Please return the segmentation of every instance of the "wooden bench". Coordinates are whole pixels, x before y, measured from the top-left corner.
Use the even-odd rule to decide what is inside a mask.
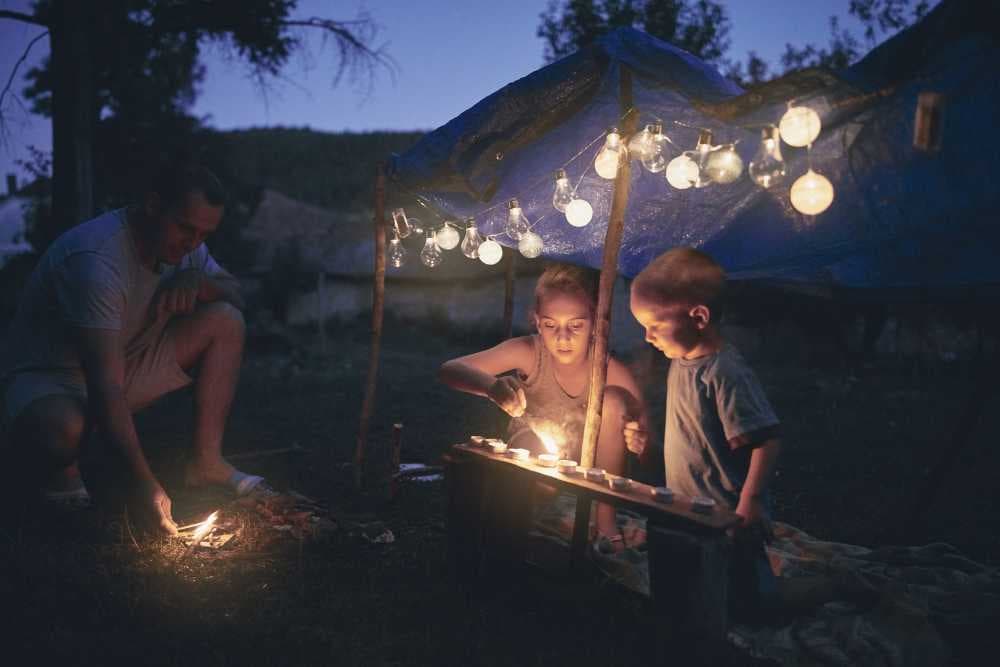
[[[651,599],[656,615],[665,617],[675,627],[711,639],[724,640],[728,626],[730,543],[726,530],[738,523],[738,516],[718,508],[707,514],[691,510],[691,498],[677,495],[670,504],[654,500],[651,487],[635,481],[628,491],[613,491],[607,483],[588,481],[581,475],[566,475],[553,468],[540,467],[534,460],[515,460],[469,444],[457,444],[445,458],[448,487],[448,534],[452,561],[461,579],[469,586],[494,573],[496,563],[524,563],[527,551],[536,483],[541,482],[576,496],[576,514],[570,550],[570,565],[581,566],[588,542],[591,501],[602,501],[647,515],[647,542]]]

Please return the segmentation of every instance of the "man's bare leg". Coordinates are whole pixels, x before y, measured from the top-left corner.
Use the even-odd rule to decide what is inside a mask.
[[[11,430],[13,447],[17,448],[17,457],[26,469],[14,471],[16,475],[47,492],[73,492],[83,488],[78,462],[82,440],[87,429],[85,406],[81,399],[67,395],[51,395],[37,399],[27,406],[15,420]]]
[[[240,372],[245,334],[245,323],[239,310],[224,301],[199,306],[194,314],[180,319],[171,326],[177,361],[186,371],[196,368],[194,424],[194,460],[189,464],[186,475],[186,482],[193,485],[228,483],[235,469],[222,456],[223,437]]]

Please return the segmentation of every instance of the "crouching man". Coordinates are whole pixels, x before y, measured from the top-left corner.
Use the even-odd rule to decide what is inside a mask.
[[[148,465],[131,414],[164,395],[194,382],[194,449],[184,476],[187,485],[227,485],[241,495],[263,484],[263,479],[238,472],[222,456],[222,440],[239,373],[244,341],[243,303],[237,280],[214,261],[203,241],[217,229],[223,216],[224,192],[217,178],[204,167],[175,165],[162,170],[151,183],[140,204],[101,215],[66,232],[49,247],[27,282],[0,361],[0,398],[8,445],[7,459],[19,462],[14,474],[42,489],[50,499],[88,498],[84,480],[94,493],[127,494],[143,519],[167,533],[176,533],[170,499]],[[80,458],[100,462],[80,472]]]

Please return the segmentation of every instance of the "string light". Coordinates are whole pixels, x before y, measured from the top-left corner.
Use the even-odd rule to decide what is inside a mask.
[[[779,132],[777,127],[770,125],[761,130],[761,143],[759,149],[750,163],[748,169],[751,179],[760,186],[766,188],[779,184],[784,180],[786,173],[786,164],[782,157],[780,150]]]
[[[508,203],[508,216],[505,230],[508,236],[514,240],[519,240],[523,234],[529,230],[529,225],[524,216],[518,200],[512,198]]]
[[[470,259],[477,259],[479,256],[478,252],[482,242],[482,238],[478,232],[474,219],[470,218],[463,242],[462,240],[461,249],[464,255]]]
[[[743,171],[743,161],[735,150],[735,144],[726,144],[711,151],[706,159],[705,170],[706,175],[714,182],[720,184],[730,184],[739,178]]]
[[[683,190],[691,187],[697,182],[699,170],[697,164],[692,158],[689,151],[676,157],[669,162],[665,170],[666,179],[671,186],[677,189]]]
[[[818,215],[827,209],[832,203],[834,196],[834,189],[831,182],[824,176],[814,171],[810,167],[805,174],[797,179],[793,184],[790,191],[790,199],[794,208],[805,215]]]
[[[566,218],[569,224],[575,227],[582,227],[587,225],[591,220],[593,216],[593,209],[590,203],[582,199],[574,199],[567,207],[565,212]]]
[[[442,227],[436,233],[437,244],[441,249],[448,250],[454,249],[460,243],[460,238],[457,230],[450,223],[446,221]]]
[[[395,268],[400,268],[404,265],[407,252],[405,248],[398,237],[395,237],[389,241],[389,247],[387,253],[388,260],[391,266]]]
[[[436,232],[432,231],[427,237],[425,241],[424,247],[421,251],[420,256],[421,262],[429,268],[434,268],[441,264],[444,255],[438,247],[436,240]]]
[[[555,187],[552,200],[553,205],[556,210],[564,213],[569,205],[573,200],[573,191],[566,173],[565,169],[558,169],[555,175]]]
[[[518,243],[518,249],[523,256],[530,259],[538,257],[541,253],[543,249],[543,241],[540,235],[530,230],[523,234]]]
[[[623,148],[621,144],[621,138],[617,128],[612,128],[607,134],[605,140],[605,144],[599,152],[594,161],[594,167],[597,174],[604,179],[613,180],[616,176],[621,152]]]
[[[479,245],[479,258],[484,264],[491,265],[497,264],[502,259],[502,246],[492,239],[488,239]]]
[[[395,234],[398,239],[402,239],[408,237],[411,232],[411,228],[405,212],[403,208],[397,208],[392,211],[392,216]]]
[[[666,168],[667,140],[662,131],[662,123],[656,123],[647,126],[645,131],[649,131],[650,135],[648,142],[648,148],[640,158],[641,162],[645,169],[651,173],[658,173],[662,171]]]
[[[794,147],[804,147],[813,143],[820,133],[821,129],[821,121],[819,116],[813,109],[803,106],[790,106],[779,122],[779,130],[782,140]]]

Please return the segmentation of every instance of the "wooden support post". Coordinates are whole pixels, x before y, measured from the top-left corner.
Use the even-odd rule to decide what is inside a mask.
[[[514,283],[516,276],[516,270],[517,252],[509,252],[507,256],[505,275],[504,320],[503,319],[504,341],[512,337],[513,315]]]
[[[325,323],[325,309],[326,305],[325,292],[325,271],[321,268],[317,275],[317,322],[321,348],[321,353],[325,355],[327,351],[327,341]]]
[[[386,235],[384,214],[385,202],[385,164],[380,162],[376,168],[374,203],[374,263],[371,331],[372,335],[366,384],[355,451],[353,460],[355,485],[359,491],[362,487],[364,459],[369,429],[369,422],[374,408],[383,321],[386,261]]]
[[[630,160],[623,149],[618,167],[615,181],[611,212],[604,243],[604,249],[591,353],[591,375],[581,457],[581,466],[593,467],[601,422],[602,408],[607,372],[608,342],[610,331],[610,317],[614,286],[617,276],[618,260],[628,199],[630,180]],[[625,65],[620,65],[620,106],[625,117],[623,128],[621,128],[623,146],[635,131],[638,113],[632,107],[632,73]]]

